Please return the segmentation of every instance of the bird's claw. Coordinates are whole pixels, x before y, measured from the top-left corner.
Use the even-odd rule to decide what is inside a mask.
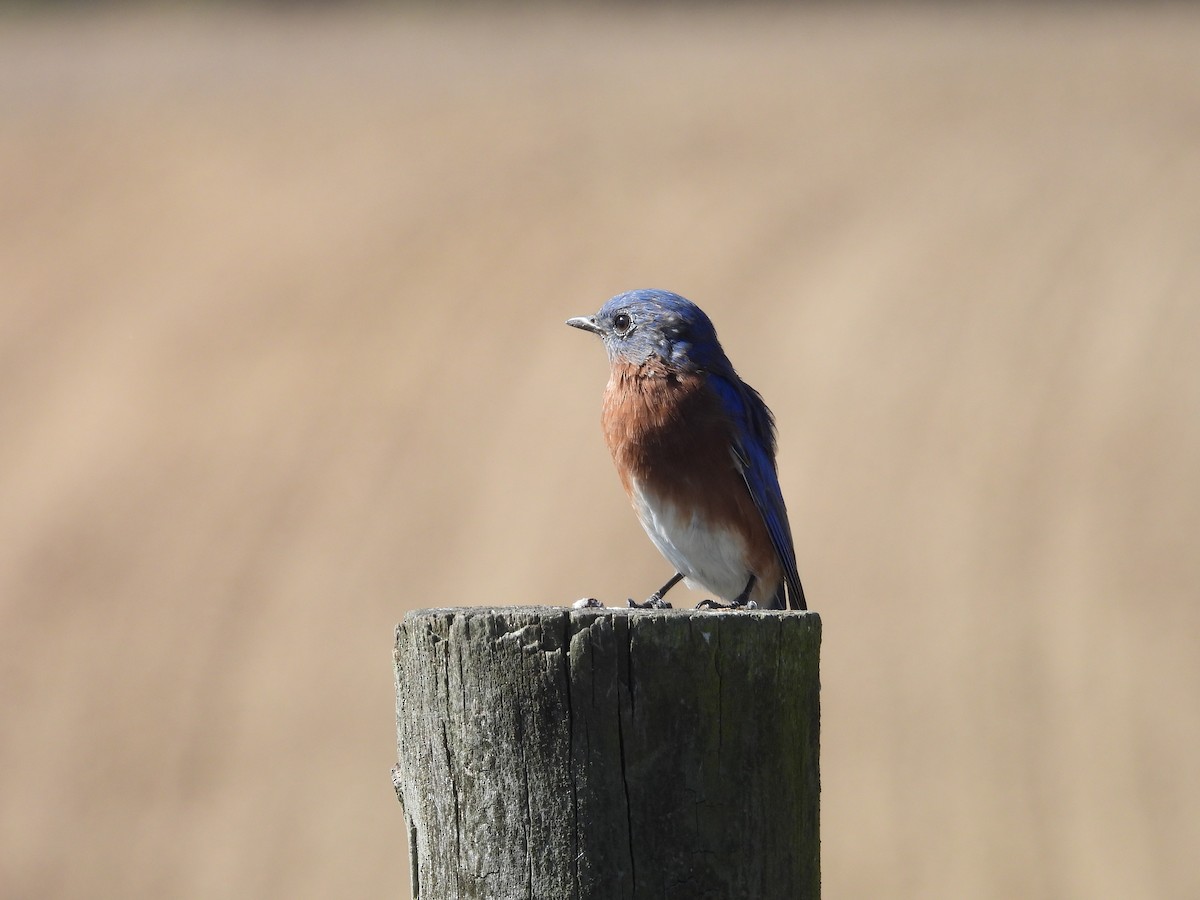
[[[642,603],[638,603],[630,597],[627,602],[629,608],[644,609],[669,609],[673,606],[656,593]]]
[[[755,610],[759,608],[757,602],[753,601],[743,602],[736,600],[726,603],[711,598],[703,600],[695,606],[696,609],[714,610]]]

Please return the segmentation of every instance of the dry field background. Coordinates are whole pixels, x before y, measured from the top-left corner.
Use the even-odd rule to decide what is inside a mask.
[[[605,363],[598,344],[561,323],[631,286],[669,286],[707,308],[740,372],[765,395],[781,422],[781,470],[806,587],[823,620],[823,866],[827,898],[1197,898],[1200,883],[1200,12],[1184,7],[850,8],[365,10],[258,13],[228,9],[6,15],[0,22],[0,887],[3,897],[406,897],[406,837],[387,773],[394,757],[390,655],[393,624],[418,605],[565,603],[589,593],[613,602],[648,593],[668,572],[628,511],[597,430]]]

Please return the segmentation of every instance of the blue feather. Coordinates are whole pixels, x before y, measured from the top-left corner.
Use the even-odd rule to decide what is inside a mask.
[[[774,459],[775,449],[774,419],[758,392],[743,382],[730,367],[727,375],[708,374],[709,382],[737,425],[733,450],[748,490],[765,524],[773,546],[782,566],[792,609],[807,609],[799,576],[792,536]]]

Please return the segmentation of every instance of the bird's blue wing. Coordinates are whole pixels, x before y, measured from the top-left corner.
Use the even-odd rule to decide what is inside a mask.
[[[765,524],[773,546],[782,565],[791,608],[803,610],[807,608],[799,577],[792,536],[775,464],[775,440],[773,416],[758,393],[732,373],[732,378],[709,371],[707,377],[736,425],[736,432],[732,451],[750,494]]]

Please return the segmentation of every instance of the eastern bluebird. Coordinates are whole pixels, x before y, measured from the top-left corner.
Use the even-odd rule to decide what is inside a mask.
[[[635,290],[611,298],[596,315],[568,319],[567,324],[600,335],[610,360],[610,376],[604,396],[601,424],[620,479],[644,528],[660,552],[678,572],[642,605],[629,600],[631,606],[666,607],[663,596],[680,580],[708,590],[728,603],[705,601],[700,606],[785,608],[785,592],[793,609],[806,609],[788,519],[776,472],[774,418],[757,392],[741,380],[723,351],[708,315],[687,299],[663,290]]]

